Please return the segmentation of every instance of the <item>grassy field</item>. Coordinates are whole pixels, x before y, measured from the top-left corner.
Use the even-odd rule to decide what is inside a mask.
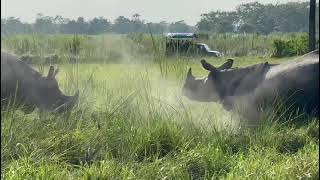
[[[59,68],[58,81],[63,91],[69,95],[80,89],[80,101],[69,117],[48,115],[41,120],[37,112],[26,115],[14,108],[1,113],[1,178],[6,179],[319,179],[319,128],[318,119],[300,119],[300,124],[294,121],[296,117],[289,119],[276,118],[263,120],[258,127],[252,128],[236,115],[226,111],[217,103],[202,103],[191,101],[181,95],[181,88],[188,68],[192,66],[194,75],[200,77],[208,74],[200,66],[199,58],[164,58],[158,51],[152,55],[144,53],[152,50],[147,48],[162,49],[158,46],[154,47],[118,36],[79,37],[80,44],[77,56],[79,63],[68,63],[67,55],[72,53],[66,44],[74,42],[71,36],[25,36],[21,37],[1,37],[2,48],[18,54],[29,53],[40,55],[40,60],[45,54],[54,53],[59,55]],[[235,66],[239,67],[266,61],[280,63],[288,59],[277,59],[264,55],[235,57]],[[211,58],[207,60],[216,66],[222,64],[231,54],[221,58]],[[46,74],[48,65],[36,64],[35,68]]]

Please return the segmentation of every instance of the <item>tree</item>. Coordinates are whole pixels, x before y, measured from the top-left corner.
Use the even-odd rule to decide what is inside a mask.
[[[74,30],[78,29],[77,30],[76,32],[80,34],[86,34],[88,30],[89,24],[86,22],[85,21],[83,17],[78,17],[75,26],[76,24],[76,29]]]
[[[183,21],[185,20],[181,20],[170,24],[169,27],[169,31],[172,32],[191,32],[189,26]]]
[[[11,17],[10,17],[6,19],[1,19],[1,34],[6,35],[19,34],[23,34],[32,33],[32,26],[30,24],[26,23],[22,23],[19,18]]]
[[[315,50],[315,44],[316,40],[315,33],[315,19],[316,15],[315,17],[316,11],[316,1],[314,0],[310,0],[310,4],[309,17],[309,51],[311,51]]]
[[[168,32],[168,23],[164,21],[159,22],[161,23],[147,23],[147,28],[144,29],[144,32],[149,33],[151,30],[151,33],[156,34],[162,34],[166,32]]]
[[[113,31],[118,33],[125,34],[129,32],[132,32],[132,25],[130,21],[131,20],[123,16],[119,16],[115,21],[112,30],[113,28]]]
[[[86,34],[88,33],[89,25],[84,19],[83,17],[78,17],[76,21],[74,20],[63,20],[67,22],[67,23],[61,25],[60,27],[60,31],[61,33],[74,34]]]
[[[255,29],[254,25],[247,23],[240,23],[240,24],[237,28],[237,32],[244,33],[252,33],[256,30]]]
[[[196,25],[197,30],[202,31],[207,31],[219,33],[233,32],[238,33],[252,33],[267,34],[275,32],[309,32],[310,34],[310,49],[314,49],[313,40],[316,32],[317,38],[319,31],[318,27],[319,23],[319,18],[315,18],[315,14],[319,13],[319,3],[316,3],[315,0],[310,0],[310,2],[290,2],[276,5],[270,4],[263,4],[256,2],[243,4],[238,6],[235,11],[212,11],[207,13],[201,14],[201,19]],[[131,18],[120,16],[112,23],[102,17],[94,18],[86,22],[82,16],[74,20],[70,19],[66,19],[59,15],[52,17],[38,13],[35,22],[30,24],[21,22],[18,18],[12,17],[5,19],[1,18],[1,34],[23,34],[36,32],[49,34],[54,33],[81,34],[98,34],[112,31],[116,33],[125,34],[135,32],[142,32],[147,33],[151,32],[157,34],[167,32],[191,32],[195,31],[194,27],[186,24],[183,20],[171,23],[162,22],[158,23],[147,22],[141,20],[141,15],[137,13],[133,14]],[[313,19],[308,20],[308,17]]]
[[[89,22],[89,25],[88,34],[99,34],[104,33],[110,30],[111,26],[111,24],[108,20],[103,18],[104,17],[98,17],[100,18],[95,18]]]
[[[289,2],[291,3],[282,4],[274,7],[274,10],[270,12],[274,15],[275,23],[274,31],[285,32],[307,32],[308,30],[308,10],[309,12],[308,3],[306,2],[299,3],[295,2]]]
[[[196,25],[199,31],[210,31],[214,32],[215,31],[214,28],[216,24],[215,18],[215,14],[216,12],[214,11],[209,12],[211,13],[207,13],[201,14],[201,18],[199,22]]]
[[[242,32],[256,32],[260,33],[267,34],[273,31],[274,24],[274,20],[273,15],[269,13],[274,6],[270,4],[268,5],[264,5],[257,2],[255,2],[251,3],[243,4],[237,7],[236,13],[238,17],[238,29]]]
[[[274,32],[308,32],[308,21],[307,16],[309,9],[309,2],[290,2],[283,4],[279,4],[275,5],[271,4],[263,4],[256,2],[239,5],[236,9],[236,11],[226,12],[216,11],[212,11],[208,13],[202,14],[200,20],[197,24],[198,31],[210,31],[219,33],[226,32],[244,32],[255,33],[268,34]],[[316,24],[318,24],[318,20],[316,18]],[[316,9],[317,13],[320,10]]]
[[[1,34],[6,34],[6,30],[5,32],[6,28],[5,27],[6,23],[6,19],[1,18]]]
[[[140,19],[141,15],[137,13],[136,13],[132,15],[132,19],[131,22],[133,30],[133,32],[140,32],[144,31],[144,26],[145,26],[144,22]]]
[[[237,22],[236,19],[237,17],[235,12],[228,12],[212,11],[212,12],[204,14],[201,15],[202,18],[201,18],[200,22],[197,23],[197,27],[199,31],[209,31],[221,33],[222,32],[234,32],[235,28],[235,22]]]
[[[54,23],[54,18],[53,18],[49,16],[43,16],[43,14],[38,12],[36,20],[34,24],[34,26],[35,32],[40,33],[47,34],[56,33],[59,31]]]

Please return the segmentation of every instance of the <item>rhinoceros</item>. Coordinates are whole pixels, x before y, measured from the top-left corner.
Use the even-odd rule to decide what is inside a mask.
[[[26,63],[26,64],[31,65],[32,65],[35,57],[31,54],[24,54],[22,55],[21,55],[19,59]]]
[[[8,104],[13,102],[20,107],[27,113],[32,112],[36,107],[41,111],[66,112],[72,108],[78,99],[79,95],[79,91],[78,90],[74,96],[67,96],[63,94],[59,88],[58,83],[55,77],[58,73],[58,69],[56,69],[52,66],[50,66],[48,73],[46,77],[44,77],[38,72],[14,55],[6,52],[1,51],[1,109],[7,108]]]
[[[247,119],[258,118],[260,114],[258,111],[262,106],[269,107],[275,104],[277,100],[283,100],[288,106],[291,112],[302,110],[308,114],[315,115],[319,114],[319,51],[314,51],[294,60],[290,60],[281,64],[270,64],[266,62],[242,68],[229,68],[222,70],[210,64],[203,59],[201,62],[203,68],[209,71],[208,77],[198,79],[193,76],[190,68],[187,74],[187,77],[182,89],[182,94],[192,100],[204,102],[221,102],[226,110],[231,110],[242,106],[247,110],[245,115]]]

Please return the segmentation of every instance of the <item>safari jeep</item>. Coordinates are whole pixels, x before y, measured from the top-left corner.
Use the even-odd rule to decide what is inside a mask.
[[[174,55],[195,56],[195,55],[204,56],[218,57],[221,56],[221,53],[217,51],[214,51],[209,48],[207,44],[197,42],[198,37],[197,34],[191,33],[168,33],[166,37],[166,42],[165,40],[166,46],[165,53],[167,56]]]

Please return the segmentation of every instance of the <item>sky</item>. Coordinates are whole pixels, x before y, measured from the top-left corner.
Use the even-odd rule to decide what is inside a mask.
[[[78,17],[83,17],[87,20],[101,16],[112,21],[119,16],[131,17],[133,14],[137,13],[141,15],[141,19],[143,19],[147,22],[158,22],[162,21],[173,22],[183,20],[190,25],[195,25],[200,18],[200,14],[209,12],[215,10],[230,11],[235,10],[236,6],[245,3],[253,2],[258,0],[1,0],[1,18],[6,18],[12,16],[20,18],[21,21],[26,22],[34,22],[37,13],[42,13],[45,15],[50,16],[61,15],[66,18],[75,19]],[[309,0],[259,0],[260,3],[274,3],[272,4],[290,2],[304,2]]]

